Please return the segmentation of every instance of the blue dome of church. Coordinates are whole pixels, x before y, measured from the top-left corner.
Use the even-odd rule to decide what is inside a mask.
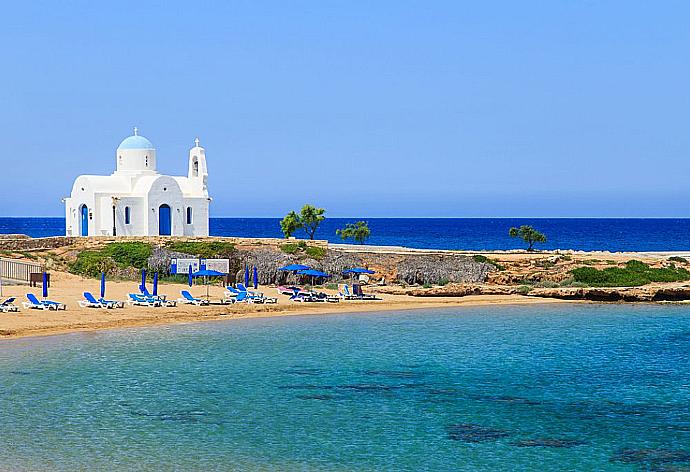
[[[118,149],[137,149],[144,150],[155,149],[152,143],[146,138],[135,134],[135,135],[128,137],[122,141],[118,147]]]

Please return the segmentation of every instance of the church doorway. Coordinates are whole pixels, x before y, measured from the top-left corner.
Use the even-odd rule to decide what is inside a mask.
[[[171,210],[170,205],[164,204],[159,207],[159,235],[164,236],[171,236]]]
[[[86,205],[82,205],[80,208],[81,224],[81,236],[88,236],[88,208]]]

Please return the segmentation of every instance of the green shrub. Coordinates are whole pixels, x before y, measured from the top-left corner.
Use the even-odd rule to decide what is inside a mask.
[[[329,283],[325,285],[325,288],[331,290],[337,290],[338,288],[338,284],[333,283]]]
[[[423,288],[427,289],[432,288],[432,284],[431,284],[427,282],[423,284]]]
[[[227,242],[220,241],[200,242],[178,242],[172,241],[165,245],[167,249],[171,251],[187,254],[203,258],[230,258],[236,249],[234,244]]]
[[[294,254],[298,252],[299,248],[298,244],[294,243],[287,243],[280,246],[281,251],[287,254]]]
[[[688,261],[686,258],[678,256],[673,256],[668,258],[669,261],[677,262],[682,263],[688,263]]]
[[[148,260],[152,253],[152,248],[150,244],[139,242],[126,242],[124,243],[110,243],[101,251],[103,255],[111,258],[117,265],[127,267],[133,267],[137,269],[141,269],[146,268],[148,264]]]
[[[477,254],[472,256],[472,257],[475,262],[482,263],[487,263],[493,265],[496,269],[500,271],[505,270],[505,267],[503,266],[497,261],[480,254]]]
[[[321,260],[324,256],[325,258],[326,251],[324,248],[320,247],[315,247],[309,246],[311,247],[307,247],[305,251],[307,255],[311,258],[318,260]]]
[[[313,259],[319,260],[325,257],[326,251],[324,248],[313,246],[308,246],[303,240],[298,243],[287,243],[280,246],[281,251],[287,254],[294,255],[303,252],[309,257]]]
[[[528,285],[520,285],[522,286],[518,287],[517,292],[522,295],[526,295],[532,290],[532,286]]]
[[[68,267],[69,272],[90,277],[98,277],[101,272],[106,272],[115,267],[115,261],[101,251],[83,251],[77,255],[77,259],[69,264]]]
[[[590,286],[609,287],[624,286],[637,286],[644,285],[654,282],[672,282],[690,280],[690,272],[683,268],[677,268],[673,267],[665,268],[651,268],[649,265],[637,260],[631,260],[626,263],[625,267],[609,267],[600,270],[590,267],[580,267],[572,270],[571,273],[575,281],[586,284]]]

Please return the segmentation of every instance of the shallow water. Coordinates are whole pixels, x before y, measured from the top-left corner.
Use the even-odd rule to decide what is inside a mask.
[[[99,332],[1,342],[0,352],[0,469],[7,470],[469,470],[669,470],[690,465],[690,311],[687,307],[601,305],[459,308],[410,312],[278,318]]]

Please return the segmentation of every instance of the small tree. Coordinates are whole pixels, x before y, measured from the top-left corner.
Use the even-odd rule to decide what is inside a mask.
[[[299,220],[301,227],[308,235],[310,240],[314,240],[315,233],[318,227],[325,219],[324,212],[326,211],[322,208],[318,208],[309,204],[305,204],[302,208],[299,216]]]
[[[336,234],[340,236],[344,240],[348,239],[352,239],[360,244],[365,244],[365,242],[370,236],[371,232],[366,221],[359,221],[355,223],[348,223],[345,228],[336,230]]]
[[[294,211],[290,211],[280,222],[281,230],[286,238],[291,237],[298,229],[302,228],[302,224],[298,215]]]
[[[536,230],[532,227],[527,225],[523,225],[518,228],[514,227],[510,228],[509,233],[510,237],[518,237],[527,243],[528,243],[528,251],[532,251],[535,243],[543,243],[547,241],[546,236],[542,233]]]

